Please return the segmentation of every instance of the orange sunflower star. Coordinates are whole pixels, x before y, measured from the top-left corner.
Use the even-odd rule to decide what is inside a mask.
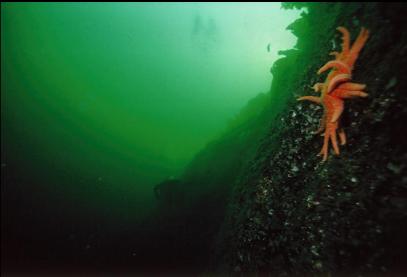
[[[340,119],[344,106],[344,99],[359,97],[366,97],[369,95],[363,91],[367,85],[350,82],[353,68],[355,62],[368,37],[369,32],[363,27],[352,47],[350,47],[350,35],[347,29],[343,27],[336,28],[343,34],[342,52],[333,52],[330,54],[335,56],[335,60],[330,61],[318,70],[318,75],[329,69],[331,69],[324,83],[317,83],[312,88],[317,92],[321,92],[320,97],[312,96],[306,96],[298,98],[299,101],[306,100],[322,105],[324,109],[323,117],[320,122],[320,126],[316,133],[320,133],[324,131],[324,143],[319,155],[323,155],[323,161],[327,161],[328,153],[329,141],[331,141],[335,154],[339,155],[339,149],[337,139],[337,129],[341,145],[346,144],[346,136],[344,131],[341,127],[338,131]]]

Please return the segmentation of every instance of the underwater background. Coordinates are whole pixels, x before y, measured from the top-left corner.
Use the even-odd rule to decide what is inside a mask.
[[[1,3],[1,270],[4,275],[120,274],[254,274],[293,275],[297,274],[398,275],[406,272],[407,195],[405,122],[407,111],[405,68],[407,60],[406,5],[370,3],[25,3]],[[329,52],[340,50],[341,40],[337,26],[346,26],[353,41],[363,26],[370,31],[370,36],[355,65],[352,79],[366,85],[369,97],[345,102],[342,124],[349,140],[337,157],[331,153],[324,164],[317,155],[324,139],[314,134],[323,110],[318,106],[296,101],[298,97],[312,94],[312,85],[322,80],[316,71],[330,59]]]

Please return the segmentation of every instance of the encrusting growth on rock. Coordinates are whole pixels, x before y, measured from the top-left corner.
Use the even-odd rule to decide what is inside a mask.
[[[350,47],[350,35],[348,30],[343,27],[338,27],[337,30],[342,33],[342,52],[332,52],[329,54],[335,56],[335,59],[328,62],[317,71],[318,75],[330,69],[330,71],[324,83],[316,83],[313,87],[314,91],[322,93],[319,97],[315,96],[305,96],[298,98],[299,101],[306,100],[322,105],[324,109],[324,113],[320,122],[320,126],[316,133],[320,133],[324,132],[324,141],[323,146],[319,154],[323,156],[323,161],[326,161],[328,156],[329,141],[331,141],[335,154],[339,155],[340,152],[337,140],[337,134],[339,135],[340,145],[346,144],[346,136],[343,128],[340,128],[340,121],[344,106],[344,99],[348,99],[358,97],[368,97],[367,93],[363,91],[367,86],[364,84],[354,83],[350,82],[352,78],[352,70],[361,50],[365,44],[369,35],[369,31],[364,28],[362,28],[355,42]]]

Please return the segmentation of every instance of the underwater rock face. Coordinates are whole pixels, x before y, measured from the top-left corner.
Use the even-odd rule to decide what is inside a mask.
[[[288,27],[298,38],[296,49],[281,52],[285,57],[275,62],[271,70],[273,81],[268,99],[259,98],[259,104],[251,103],[260,107],[264,99],[270,102],[261,111],[234,123],[226,133],[199,153],[189,166],[179,182],[166,185],[170,193],[162,194],[186,201],[165,201],[160,203],[176,203],[173,209],[161,204],[156,219],[161,229],[155,235],[159,241],[164,230],[167,235],[165,243],[157,243],[155,259],[169,262],[170,266],[193,272],[246,273],[270,273],[276,275],[327,273],[347,275],[391,274],[406,271],[407,195],[407,151],[405,119],[407,114],[407,86],[404,70],[407,60],[406,9],[403,5],[365,4],[345,4],[297,3],[284,5],[288,7],[305,6],[309,11]],[[315,135],[323,110],[320,106],[297,102],[296,98],[313,93],[311,86],[324,79],[315,73],[329,58],[329,53],[339,49],[342,37],[336,30],[336,26],[345,26],[355,37],[362,25],[371,31],[371,36],[360,55],[353,72],[354,79],[367,85],[368,98],[349,101],[343,113],[342,123],[347,135],[347,144],[341,148],[341,156],[330,155],[324,164],[316,154],[320,149],[323,137]]]
[[[271,94],[278,98],[287,93],[287,106],[277,117],[271,120],[268,133],[261,141],[255,157],[240,174],[230,201],[227,219],[219,236],[217,254],[221,262],[216,264],[218,268],[226,269],[230,272],[271,272],[276,274],[327,273],[353,274],[374,273],[398,273],[406,271],[407,221],[407,142],[403,134],[407,131],[405,120],[407,116],[407,83],[404,70],[407,63],[407,35],[405,31],[407,21],[400,15],[407,12],[404,5],[360,4],[322,4],[318,3],[302,4],[285,4],[289,7],[304,6],[309,10],[289,27],[298,38],[297,51],[290,52],[272,68],[274,77]],[[317,155],[323,138],[312,134],[317,128],[322,112],[321,107],[295,102],[295,97],[310,94],[312,84],[321,81],[315,73],[327,60],[329,52],[337,50],[340,44],[340,37],[335,30],[337,26],[346,26],[354,36],[362,25],[371,30],[371,36],[360,56],[354,71],[354,79],[367,85],[368,99],[351,101],[344,111],[344,127],[347,134],[348,144],[342,148],[340,156],[331,155],[323,165]],[[351,119],[351,125],[345,118]]]

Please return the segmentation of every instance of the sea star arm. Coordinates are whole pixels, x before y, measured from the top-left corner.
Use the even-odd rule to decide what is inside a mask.
[[[340,89],[336,89],[330,94],[333,96],[343,99],[348,99],[358,97],[367,97],[368,95],[366,92],[362,91],[356,91]]]
[[[339,89],[350,90],[356,90],[361,91],[365,89],[366,87],[366,85],[364,84],[348,82],[347,82],[338,86]]]
[[[326,110],[328,122],[333,123],[333,122],[337,122],[343,111],[344,107],[344,101],[339,98],[331,96],[332,95],[326,95],[324,99],[324,103]]]
[[[326,161],[328,156],[328,152],[329,138],[329,132],[327,128],[325,130],[324,138],[324,142],[321,150],[318,155],[322,155],[323,157],[323,161]]]
[[[340,139],[340,143],[341,145],[345,145],[346,143],[346,136],[345,132],[343,128],[341,128],[338,133]]]
[[[324,143],[322,148],[319,154],[317,155],[322,155],[323,157],[323,161],[326,161],[328,156],[329,141],[331,141],[335,154],[339,155],[339,148],[337,143],[337,139],[336,130],[338,125],[337,121],[333,123],[327,123],[324,135]]]
[[[299,101],[307,100],[315,103],[320,104],[322,103],[322,101],[320,97],[312,96],[304,96],[297,99]]]
[[[322,117],[320,121],[319,127],[315,132],[314,134],[318,134],[322,133],[325,129],[326,121],[326,112],[324,112]]]
[[[334,129],[333,127],[331,131],[330,132],[330,137],[332,145],[333,148],[336,155],[340,155],[338,154],[340,153],[337,141],[336,126]]]
[[[351,79],[351,75],[349,74],[337,74],[339,75],[335,75],[331,80],[329,80],[328,84],[327,93],[329,93],[336,87],[340,84],[346,82],[350,81]]]
[[[340,57],[340,53],[336,51],[332,51],[334,52],[330,52],[329,55],[331,55],[335,57],[335,59],[338,59]]]
[[[337,28],[338,31],[342,33],[342,55],[345,56],[348,54],[350,46],[350,34],[348,30],[344,27],[341,26]]]
[[[351,68],[345,63],[340,60],[336,59],[328,62],[318,70],[317,74],[320,74],[328,70],[328,69],[335,68],[339,69],[341,72],[349,74],[351,73]]]
[[[322,91],[324,86],[324,83],[317,83],[312,86],[312,87],[316,93],[317,92]]]
[[[369,36],[369,32],[367,29],[363,28],[362,28],[356,40],[352,46],[349,52],[349,56],[347,60],[347,64],[352,68],[355,62],[358,57],[361,50],[365,44]]]

